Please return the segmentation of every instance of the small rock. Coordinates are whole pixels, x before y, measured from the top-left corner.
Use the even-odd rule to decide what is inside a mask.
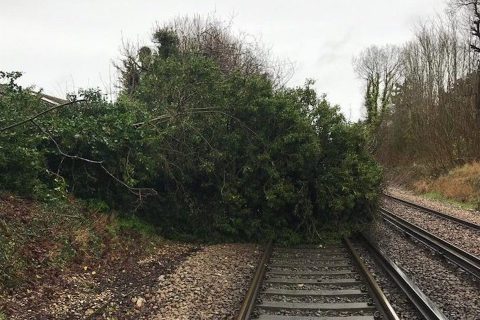
[[[90,315],[94,314],[95,311],[92,309],[90,308],[85,311],[85,316],[92,316]]]
[[[143,307],[146,301],[144,298],[140,297],[136,300],[135,307],[139,309]]]

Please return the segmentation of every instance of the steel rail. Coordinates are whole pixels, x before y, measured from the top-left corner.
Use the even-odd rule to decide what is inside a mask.
[[[258,295],[262,281],[265,275],[267,264],[270,258],[272,252],[273,246],[273,242],[270,240],[265,247],[261,260],[260,260],[248,291],[240,309],[239,314],[237,318],[239,320],[246,320],[250,319],[253,309],[255,305],[255,301]]]
[[[399,318],[385,295],[379,286],[374,278],[360,258],[359,254],[355,250],[351,242],[348,238],[344,237],[344,241],[360,271],[367,282],[370,288],[371,294],[374,299],[379,310],[383,315],[385,319],[392,320],[399,320]]]
[[[410,280],[400,267],[396,265],[393,261],[382,253],[378,247],[369,240],[369,238],[362,233],[362,237],[367,245],[369,252],[371,252],[375,259],[380,265],[390,276],[406,295],[412,303],[426,320],[447,320],[446,316],[439,309],[420,289],[412,280]]]
[[[384,196],[393,200],[404,204],[411,207],[427,212],[445,219],[454,221],[460,224],[465,226],[476,230],[480,230],[480,225],[477,224],[469,221],[464,220],[454,216],[423,206],[403,199],[393,196],[389,194],[383,193],[383,197]]]
[[[387,222],[420,241],[460,267],[479,279],[480,279],[480,258],[450,243],[415,225],[385,209],[381,208],[380,211],[382,213],[383,219]]]

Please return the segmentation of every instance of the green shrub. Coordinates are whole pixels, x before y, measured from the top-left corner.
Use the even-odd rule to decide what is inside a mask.
[[[41,180],[44,175],[46,170],[45,159],[42,153],[37,147],[42,140],[41,136],[33,133],[32,124],[27,124],[20,130],[12,130],[0,132],[0,188],[4,190],[10,190],[21,194],[28,195],[35,193],[36,188],[40,190]],[[40,108],[40,102],[36,97],[16,84],[16,81],[22,74],[15,72],[8,73],[0,72],[0,128],[31,115]]]
[[[144,105],[151,119],[162,119],[162,122],[145,120],[148,126],[156,128],[147,150],[158,150],[158,157],[145,184],[163,192],[158,198],[146,202],[141,211],[142,215],[157,225],[166,235],[184,238],[194,236],[204,239],[256,239],[271,237],[294,239],[299,236],[305,240],[317,236],[318,230],[330,225],[337,226],[345,222],[365,223],[371,219],[375,208],[380,179],[380,171],[365,149],[365,141],[362,127],[348,124],[336,107],[332,107],[323,96],[318,99],[309,82],[304,88],[275,90],[267,76],[223,72],[208,58],[189,54],[176,57],[153,56],[149,70],[144,75],[133,94],[128,95],[128,102],[135,101],[135,105]],[[176,101],[186,101],[179,107]],[[188,93],[188,100],[181,94]]]

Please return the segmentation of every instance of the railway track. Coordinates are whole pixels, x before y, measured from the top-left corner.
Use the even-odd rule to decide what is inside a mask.
[[[361,260],[350,241],[346,239],[342,245],[319,248],[273,248],[270,243],[266,249],[240,311],[238,319],[281,320],[354,320],[399,319],[395,312],[380,288]],[[389,260],[384,258],[380,251],[376,255],[383,268],[388,268],[390,276],[397,274],[397,279],[393,278],[405,292],[408,297],[426,319],[446,319],[429,299]],[[375,253],[377,248],[372,244],[368,249]]]
[[[421,242],[463,269],[478,279],[480,279],[480,258],[439,237],[428,231],[396,215],[392,212],[381,207],[380,211],[384,220],[389,224],[416,239]]]
[[[270,244],[266,250],[241,310],[239,320],[249,319],[272,320],[352,320],[399,319],[375,281],[361,261],[350,241],[346,239],[342,245],[322,248],[275,248]],[[391,212],[382,208],[380,211],[385,222],[422,243],[478,279],[480,279],[480,258],[472,254]],[[422,318],[429,320],[447,319],[435,305],[406,275],[393,261],[383,254],[376,244],[363,234],[358,244],[367,249],[376,266],[382,269],[408,299]],[[391,196],[385,196],[409,206],[479,231],[479,225]]]
[[[476,224],[472,222],[461,219],[457,217],[434,210],[406,200],[393,196],[389,194],[383,193],[384,197],[400,203],[407,206],[426,212],[438,217],[448,220],[453,221],[457,223],[475,230],[480,230],[480,225]]]

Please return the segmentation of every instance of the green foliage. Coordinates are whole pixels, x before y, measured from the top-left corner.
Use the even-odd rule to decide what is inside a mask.
[[[304,87],[292,89],[277,89],[268,75],[257,72],[249,73],[221,68],[216,60],[205,54],[175,50],[178,43],[172,30],[159,30],[154,37],[158,45],[156,49],[142,49],[138,61],[125,61],[124,66],[144,66],[136,73],[134,86],[124,82],[124,92],[115,103],[106,102],[98,90],[81,91],[78,96],[88,100],[74,106],[61,109],[38,120],[39,127],[48,128],[48,134],[30,127],[28,133],[23,133],[25,128],[17,128],[7,133],[32,150],[33,165],[29,166],[31,183],[43,182],[40,171],[53,172],[62,178],[69,191],[90,201],[90,206],[98,211],[111,208],[129,212],[135,211],[135,218],[123,220],[120,224],[147,233],[156,231],[140,221],[137,216],[152,223],[163,235],[185,239],[232,240],[256,240],[266,238],[276,238],[286,242],[297,242],[316,239],[324,229],[338,229],[344,224],[361,224],[372,220],[382,173],[366,151],[363,127],[347,123],[337,108],[330,105],[325,97],[317,97],[310,80]],[[19,155],[13,154],[2,161],[16,163]],[[157,194],[147,197],[142,188],[156,190]],[[11,105],[4,102],[6,115]],[[2,124],[15,121],[2,118]],[[6,189],[19,190],[7,184]]]
[[[48,191],[49,187],[57,187],[51,173],[47,170],[43,153],[39,147],[44,138],[41,134],[36,134],[34,127],[30,122],[18,130],[11,130],[0,132],[0,187],[4,190],[10,190],[23,195],[50,196]],[[8,124],[14,123],[21,119],[27,118],[42,108],[39,98],[28,91],[17,85],[15,81],[22,75],[17,72],[6,73],[0,71],[0,126],[3,127]]]
[[[167,58],[174,55],[178,53],[178,48],[179,40],[177,36],[174,31],[170,30],[163,29],[159,29],[154,33],[153,37],[154,41],[158,46],[158,54],[163,58]]]
[[[102,212],[106,213],[110,211],[110,207],[109,206],[105,201],[98,199],[89,199],[85,201],[86,206],[90,211],[97,212]]]
[[[457,201],[453,199],[448,198],[438,192],[428,192],[421,195],[425,197],[427,197],[425,198],[445,203],[449,205],[455,206],[465,210],[475,210],[479,211],[480,206],[480,202],[463,202]]]
[[[225,73],[208,57],[187,54],[165,57],[162,53],[152,52],[149,70],[145,71],[137,89],[128,99],[144,106],[150,114],[146,123],[157,131],[154,149],[160,147],[154,175],[148,185],[164,191],[161,199],[145,203],[142,213],[161,228],[163,233],[171,236],[194,235],[201,238],[218,239],[256,239],[268,237],[287,238],[294,242],[299,238],[316,237],[318,230],[329,224],[338,225],[346,221],[368,221],[373,213],[380,180],[380,171],[365,150],[365,141],[362,127],[349,125],[334,107],[330,106],[324,97],[318,99],[309,82],[305,88],[275,90],[267,77],[257,74]]]
[[[145,221],[133,215],[131,216],[126,216],[117,218],[117,223],[113,225],[113,229],[110,230],[116,234],[123,231],[134,232],[146,236],[151,236],[156,234],[155,227],[151,224],[146,223]]]

